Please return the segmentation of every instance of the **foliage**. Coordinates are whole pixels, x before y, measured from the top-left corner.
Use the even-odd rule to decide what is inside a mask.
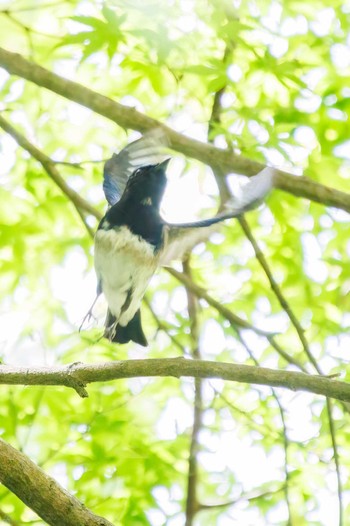
[[[350,96],[349,1],[311,2],[180,0],[159,1],[114,0],[104,4],[91,0],[54,2],[18,0],[2,4],[0,15],[2,22],[1,45],[51,70],[139,110],[181,132],[205,141],[215,94],[221,90],[220,119],[211,120],[210,140],[260,162],[273,165],[347,192],[350,178],[348,127]],[[0,436],[30,456],[91,509],[117,525],[175,525],[184,523],[194,390],[192,380],[140,379],[89,387],[89,399],[77,400],[76,394],[59,388],[0,388]],[[151,345],[146,351],[131,346],[120,348],[98,339],[97,328],[78,334],[79,323],[94,296],[91,239],[73,204],[49,178],[43,167],[6,134],[1,132],[0,244],[1,352],[3,362],[27,365],[149,357],[189,356],[195,344],[184,287],[164,270],[152,281],[143,310],[144,323]],[[350,519],[348,500],[349,478],[347,407],[339,404],[329,405],[319,397],[254,386],[207,381],[203,385],[202,425],[199,433],[197,494],[203,509],[196,513],[194,524],[291,525],[347,524]],[[261,209],[246,218],[278,285],[304,331],[309,351],[324,374],[344,373],[344,355],[349,346],[350,256],[348,214],[275,190]],[[102,162],[134,136],[90,110],[0,70],[2,114],[33,143],[54,160],[67,183],[102,213],[105,206],[101,191]],[[196,248],[191,259],[191,275],[213,298],[256,326],[278,333],[274,340],[309,372],[316,372],[296,330],[273,290],[239,222],[230,222],[205,245]],[[202,299],[197,314],[202,358],[293,369],[267,340],[251,331],[238,331]],[[164,212],[180,220],[186,192],[199,191],[195,213],[209,216],[219,197],[210,168],[179,156],[171,173],[171,188],[183,192]],[[22,524],[42,522],[3,486],[0,490],[0,509]],[[88,215],[85,222],[95,229],[97,220]]]

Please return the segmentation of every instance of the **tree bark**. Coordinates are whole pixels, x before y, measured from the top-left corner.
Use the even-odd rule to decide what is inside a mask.
[[[5,486],[50,525],[55,526],[113,526],[113,524],[99,516],[95,515],[73,496],[71,495],[26,456],[15,449],[0,438],[0,482]]]
[[[15,385],[45,385],[70,387],[76,390],[80,396],[84,397],[88,396],[85,386],[89,383],[110,381],[123,378],[169,376],[177,377],[218,378],[229,381],[278,387],[282,387],[296,391],[305,391],[349,402],[350,398],[350,384],[320,375],[313,375],[297,372],[277,370],[262,367],[202,360],[190,360],[182,358],[129,360],[92,364],[75,363],[69,366],[43,367],[37,367],[29,368],[0,365],[0,384]]]

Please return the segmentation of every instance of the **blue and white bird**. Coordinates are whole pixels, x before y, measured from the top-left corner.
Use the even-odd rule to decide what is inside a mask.
[[[105,163],[103,188],[107,200],[110,206],[98,227],[95,238],[95,268],[98,282],[97,295],[103,293],[108,303],[108,311],[106,319],[104,336],[113,342],[126,343],[130,340],[147,347],[147,341],[141,325],[140,304],[150,280],[158,267],[168,265],[172,260],[181,259],[194,245],[208,238],[210,234],[216,230],[218,223],[226,219],[238,216],[259,205],[272,186],[273,170],[267,168],[254,177],[245,185],[240,200],[233,199],[229,202],[225,211],[212,218],[191,223],[177,224],[169,224],[160,216],[160,206],[167,182],[166,169],[170,159],[164,157],[165,138],[160,128],[146,133],[141,139],[131,143]]]

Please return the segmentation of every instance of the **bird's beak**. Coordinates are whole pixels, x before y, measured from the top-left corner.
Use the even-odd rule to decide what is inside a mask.
[[[170,162],[171,158],[169,158],[164,161],[158,164],[157,166],[157,170],[162,171],[160,172],[165,173],[166,170],[169,162]]]

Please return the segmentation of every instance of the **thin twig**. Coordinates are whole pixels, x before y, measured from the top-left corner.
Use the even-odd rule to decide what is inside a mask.
[[[10,12],[12,13],[15,12],[24,12],[34,10],[44,9],[48,8],[55,7],[58,5],[57,1],[50,3],[39,3],[35,5],[26,6],[22,7],[16,7],[14,10],[12,6],[10,7],[12,8],[5,11]]]
[[[198,511],[207,510],[211,510],[221,508],[226,508],[245,501],[249,502],[272,496],[284,490],[285,484],[273,491],[267,491],[260,493],[254,491],[245,494],[243,493],[236,499],[221,503],[215,504],[208,504],[210,505],[201,504]]]
[[[292,507],[290,497],[290,474],[288,464],[289,466],[289,450],[290,442],[288,437],[288,433],[285,416],[285,411],[283,407],[277,394],[274,391],[274,397],[278,405],[279,410],[282,424],[283,432],[283,437],[284,461],[284,469],[285,477],[284,494],[288,512],[288,517],[287,526],[293,526],[292,513]]]
[[[31,33],[47,38],[56,40],[60,40],[61,38],[62,37],[52,34],[44,33],[39,31],[24,24],[13,16],[12,12],[8,10],[1,10],[0,14],[8,18],[9,20],[23,31],[24,31],[27,36],[31,34]]]
[[[194,383],[195,392],[194,401],[193,423],[192,428],[190,443],[188,466],[186,505],[186,513],[185,526],[192,526],[198,509],[198,467],[199,437],[202,426],[203,408],[202,378],[195,378]],[[199,345],[199,334],[200,330],[199,326],[198,309],[199,307],[197,298],[189,287],[185,287],[186,291],[188,307],[188,313],[190,321],[191,341],[192,341],[191,352],[193,358],[200,360],[201,356]],[[183,274],[191,281],[191,275],[190,256],[188,256],[183,263]]]
[[[83,165],[90,164],[100,164],[104,163],[109,159],[105,158],[107,159],[93,160],[85,160],[77,162],[61,161],[52,161],[57,165],[61,165],[70,167],[75,169],[79,169],[81,170],[83,169]]]
[[[333,451],[334,460],[337,482],[338,509],[338,515],[339,513],[338,522],[338,526],[343,526],[343,502],[342,485],[340,469],[340,462],[338,449],[336,437],[336,432],[332,408],[332,403],[330,399],[326,397],[327,410],[328,416],[328,420],[330,432]]]
[[[290,479],[288,465],[289,439],[288,439],[286,422],[285,421],[284,410],[277,393],[275,389],[271,388],[272,395],[276,401],[280,413],[283,430],[283,444],[285,456],[284,468],[285,474],[285,483],[284,490],[286,502],[288,513],[288,526],[292,526],[292,517],[291,510],[292,510],[290,502],[289,493]],[[238,335],[241,342],[244,346],[249,356],[252,360],[255,365],[260,366],[259,361],[255,357],[253,353],[245,342],[238,330]]]
[[[172,268],[168,268],[167,271],[179,281],[187,287],[199,298],[203,299],[211,306],[221,314],[234,326],[244,329],[249,329],[261,336],[271,336],[272,334],[265,331],[254,326],[250,323],[232,312],[218,301],[213,298],[209,295],[205,289],[195,283],[182,273]]]
[[[2,128],[15,139],[16,142],[41,164],[49,176],[66,196],[67,196],[77,210],[79,209],[84,211],[98,219],[101,219],[102,215],[87,201],[71,188],[65,181],[57,169],[55,162],[51,160],[48,156],[27,140],[25,136],[19,132],[0,114],[0,127]]]
[[[287,507],[288,509],[288,526],[291,526],[291,510],[289,496],[289,473],[287,463],[288,445],[288,441],[283,409],[276,392],[272,387],[271,391],[278,405],[280,411],[283,428],[285,455],[285,482],[284,489]],[[220,123],[221,119],[221,98],[225,90],[225,87],[215,94],[211,118],[209,122],[209,136],[216,125]],[[230,194],[226,179],[219,169],[214,170],[214,175],[219,186],[221,202],[222,207]],[[272,336],[267,338],[271,344],[280,355],[284,357],[289,363],[294,362],[294,366],[296,364],[294,358],[290,356],[280,347]],[[254,363],[258,366],[259,364],[242,337],[240,329],[236,327],[236,331],[239,339],[247,351],[249,356],[252,358]],[[232,53],[235,46],[233,41],[229,41],[226,45],[223,61],[225,62]],[[243,216],[239,221],[245,221]]]
[[[255,239],[245,218],[243,217],[238,220],[243,230],[253,247],[256,257],[264,271],[267,277],[271,287],[281,306],[288,316],[298,335],[305,353],[308,358],[317,372],[322,375],[322,370],[312,353],[300,323],[290,306],[273,276],[266,259],[258,244]],[[326,399],[326,405],[329,425],[333,450],[337,481],[337,489],[339,508],[339,526],[342,526],[343,522],[342,486],[340,472],[340,464],[336,438],[336,432],[332,410],[332,406],[329,399]],[[288,494],[288,484],[286,484],[286,500],[290,511],[290,504]],[[284,415],[278,399],[276,399],[280,407],[281,416],[284,426]],[[285,453],[287,459],[287,449],[288,443],[285,442]],[[286,483],[288,472],[286,465]],[[288,435],[285,434],[286,440]]]
[[[21,526],[19,522],[11,518],[10,516],[0,509],[0,519],[11,526]]]
[[[207,291],[189,279],[181,273],[172,268],[168,268],[167,271],[173,276],[189,288],[199,298],[203,299],[220,314],[231,323],[234,330],[241,329],[247,329],[251,330],[260,336],[265,336],[271,345],[287,362],[297,366],[301,370],[306,371],[302,364],[292,356],[282,349],[275,341],[274,335],[256,327],[235,314],[228,308],[224,305],[210,296]]]
[[[238,407],[233,404],[222,392],[218,390],[213,386],[211,382],[209,383],[214,392],[216,397],[220,399],[226,406],[239,415],[239,421],[242,417],[248,421],[250,428],[260,433],[262,433],[261,425],[257,424],[252,418],[252,412],[245,411]],[[268,435],[277,441],[281,437],[276,428],[272,428],[267,422],[264,422],[264,430],[267,431]]]
[[[267,277],[271,287],[283,310],[285,311],[296,331],[302,344],[303,348],[309,359],[316,369],[318,370],[317,362],[310,351],[304,332],[297,318],[293,312],[288,302],[284,296],[271,271],[264,255],[254,237],[248,224],[247,220],[243,217],[239,218],[239,222],[246,236],[250,242],[254,250],[256,257]]]
[[[143,299],[143,302],[147,307],[159,330],[163,331],[170,339],[175,346],[181,351],[182,355],[185,355],[185,349],[183,345],[178,341],[176,337],[169,332],[169,326],[161,320],[159,318],[154,311],[151,303],[147,297],[146,295]]]
[[[285,351],[276,341],[276,338],[273,336],[267,336],[267,339],[272,347],[276,350],[278,354],[286,360],[286,362],[297,367],[300,370],[306,373],[308,373],[309,372],[307,368],[298,360],[293,356]]]

